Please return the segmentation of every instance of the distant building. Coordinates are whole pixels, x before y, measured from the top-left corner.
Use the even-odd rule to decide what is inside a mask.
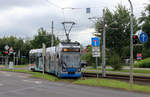
[[[84,55],[88,52],[88,48],[91,46],[89,45],[87,46],[86,47],[86,48],[82,50],[82,55]]]

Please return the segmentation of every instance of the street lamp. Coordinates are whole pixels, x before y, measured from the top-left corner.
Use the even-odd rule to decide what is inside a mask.
[[[130,4],[131,11],[130,22],[130,28],[131,32],[130,37],[130,87],[134,86],[133,85],[133,40],[132,35],[133,37],[133,9],[132,2],[129,0],[128,0]]]

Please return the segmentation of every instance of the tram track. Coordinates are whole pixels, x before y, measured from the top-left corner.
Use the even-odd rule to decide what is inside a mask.
[[[113,74],[107,74],[107,76],[106,77],[102,77],[102,74],[99,73],[98,76],[98,78],[102,78],[111,79],[123,80],[127,80],[126,81],[130,79],[129,75],[125,75]],[[134,77],[134,81],[141,82],[150,83],[150,77],[142,76],[135,76],[134,74],[133,79]],[[83,73],[81,74],[85,77],[89,77],[96,78],[97,76],[97,74],[95,73]]]

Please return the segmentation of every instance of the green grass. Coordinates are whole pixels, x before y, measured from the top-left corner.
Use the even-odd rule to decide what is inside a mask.
[[[113,71],[115,72],[108,72],[106,71],[107,74],[111,74],[120,75],[129,75],[129,73],[122,73],[118,71],[118,72]],[[139,74],[135,73],[132,75],[137,76],[141,76],[150,77],[150,75],[145,73],[137,73]],[[86,73],[96,73],[96,71],[86,71]],[[103,71],[99,71],[97,72],[101,74],[102,72]]]
[[[150,74],[150,70],[146,70],[138,69],[134,69],[134,73],[141,73],[146,74]],[[129,69],[117,70],[114,71],[113,69],[106,69],[106,71],[120,72],[130,73],[129,72],[131,71]],[[86,72],[88,72],[88,70],[97,70],[94,68],[88,68]],[[101,71],[101,68],[98,68],[99,71]],[[97,71],[91,71],[89,72],[94,72],[95,73]]]
[[[60,79],[52,75],[46,74],[43,75],[42,73],[36,73],[38,72],[34,73],[30,76],[36,78],[40,78],[51,81],[58,81]]]
[[[26,65],[14,65],[14,68],[27,68],[28,66],[28,64],[24,64]]]
[[[137,63],[133,65],[136,67],[149,68],[150,68],[150,56],[149,58],[145,58],[144,60],[137,61]]]
[[[94,86],[107,87],[121,89],[129,90],[134,91],[149,92],[150,92],[150,86],[140,85],[134,84],[132,88],[130,88],[130,84],[129,83],[116,80],[106,79],[102,79],[92,78],[88,78],[90,79],[83,80],[81,79],[74,82],[72,83],[76,84],[85,85]]]
[[[14,68],[28,68],[28,64],[23,64],[25,65],[14,65]],[[9,67],[9,65],[0,65],[2,67]]]
[[[26,70],[14,69],[0,69],[0,71],[8,71],[13,72],[26,73],[33,73],[30,71]]]

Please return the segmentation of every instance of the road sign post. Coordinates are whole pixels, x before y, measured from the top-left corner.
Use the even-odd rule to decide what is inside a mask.
[[[9,49],[9,46],[7,45],[5,45],[4,49],[7,50]]]
[[[91,39],[92,49],[92,56],[96,58],[96,65],[97,75],[97,79],[98,77],[98,57],[100,57],[100,39],[97,37],[95,37]]]
[[[43,62],[43,76],[44,78],[45,68],[45,63],[46,51],[46,46],[43,42],[42,46],[43,50],[42,50]]]
[[[8,54],[6,54],[5,61],[5,65],[9,64],[8,63]],[[6,44],[4,48],[8,53],[9,48],[8,44],[7,46]]]
[[[133,85],[133,37],[132,39],[133,35],[133,27],[134,29],[133,22],[133,16],[134,18],[133,11],[133,6],[131,0],[128,0],[130,4],[131,11],[130,20],[130,31],[131,29],[130,38],[130,87],[134,86]]]

